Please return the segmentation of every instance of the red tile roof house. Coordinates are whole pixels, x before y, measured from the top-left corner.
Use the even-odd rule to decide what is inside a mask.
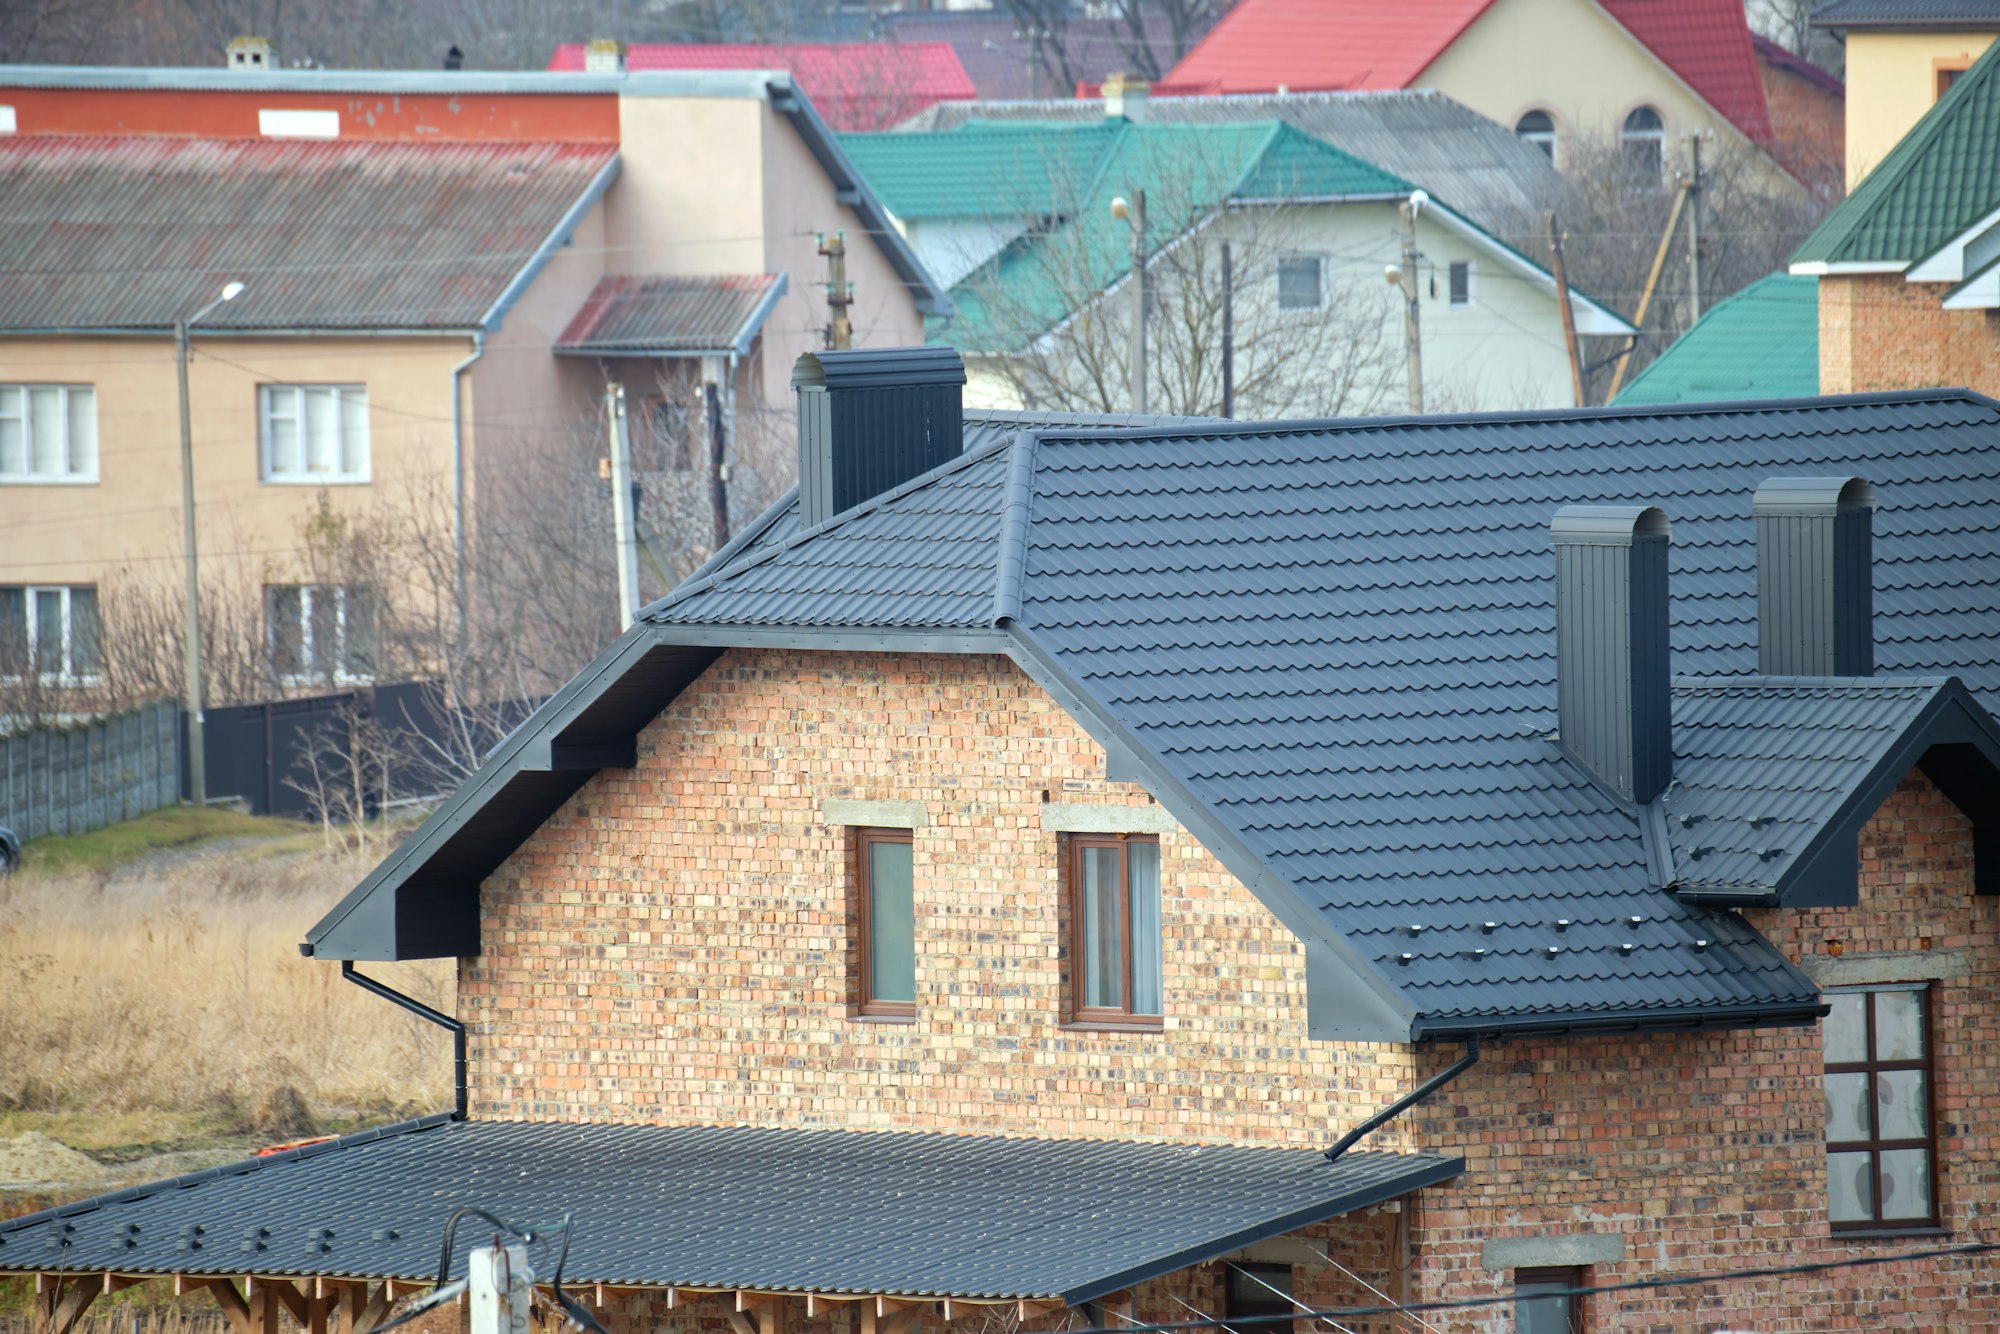
[[[953,47],[945,41],[901,43],[686,44],[636,43],[625,49],[625,68],[632,70],[788,70],[834,129],[845,131],[870,131],[888,128],[938,102],[975,97],[975,86]],[[552,70],[582,71],[586,65],[585,43],[570,43],[559,47],[548,68]]]
[[[1409,0],[1390,6],[1366,0],[1241,0],[1165,78],[1163,92],[1238,93],[1431,88],[1531,138],[1561,162],[1561,144],[1575,135],[1613,135],[1659,143],[1674,165],[1680,161],[1679,139],[1691,131],[1712,131],[1730,143],[1766,151],[1772,131],[1765,91],[1740,0]]]
[[[806,356],[795,370],[802,484],[558,693],[306,938],[304,949],[374,990],[369,961],[458,957],[458,1111],[0,1223],[0,1272],[36,1274],[54,1334],[105,1288],[158,1277],[213,1291],[241,1325],[345,1309],[364,1333],[393,1297],[428,1285],[446,1214],[473,1204],[520,1223],[576,1216],[564,1274],[612,1329],[858,1332],[1098,1329],[1335,1309],[1335,1329],[1495,1329],[1605,1329],[1995,1328],[2000,1260],[1978,1248],[2000,1192],[1996,900],[2000,890],[2000,575],[1970,535],[2000,529],[2000,403],[1961,391],[1655,409],[1286,423],[961,413],[956,355],[924,348]]]

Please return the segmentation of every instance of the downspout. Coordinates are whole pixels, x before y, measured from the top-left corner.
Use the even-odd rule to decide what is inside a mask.
[[[341,975],[361,988],[451,1032],[453,1036],[455,1099],[454,1120],[465,1121],[468,1115],[467,1048],[466,1030],[463,1023],[356,971],[351,960],[342,960]]]
[[[1468,1039],[1466,1056],[1349,1132],[1324,1153],[1329,1163],[1337,1160],[1364,1137],[1396,1118],[1463,1074],[1479,1061],[1479,1039]]]
[[[463,376],[484,354],[486,334],[484,328],[473,331],[473,351],[451,370],[452,406],[453,540],[455,629],[454,638],[454,655],[463,654],[466,626],[466,586],[464,476]]]

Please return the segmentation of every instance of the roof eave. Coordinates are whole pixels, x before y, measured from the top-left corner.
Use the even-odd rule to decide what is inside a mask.
[[[1830,1006],[1821,998],[1758,1005],[1721,1004],[1664,1011],[1638,1009],[1551,1015],[1507,1015],[1418,1019],[1413,1040],[1420,1042],[1455,1042],[1475,1038],[1486,1040],[1532,1040],[1577,1036],[1621,1034],[1655,1034],[1810,1025],[1825,1015]]]
[[[607,192],[620,170],[620,157],[615,151],[585,189],[571,205],[533,253],[479,320],[479,327],[488,333],[498,332],[502,327],[507,313],[563,246],[569,243],[576,229]]]

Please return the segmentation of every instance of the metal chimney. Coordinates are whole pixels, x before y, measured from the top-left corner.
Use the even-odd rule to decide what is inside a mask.
[[[1654,799],[1670,782],[1672,765],[1667,566],[1670,524],[1661,508],[1637,506],[1568,506],[1555,513],[1550,530],[1556,554],[1557,674],[1560,745],[1567,756],[1625,799],[1642,804]]]
[[[803,527],[812,527],[959,456],[963,450],[962,390],[967,377],[958,351],[947,347],[833,350],[800,355],[791,376],[798,412],[800,521]]]
[[[1758,488],[1753,500],[1757,539],[1759,672],[1767,675],[1866,676],[1873,675],[1872,515],[1877,503],[1872,485],[1859,477],[1773,478]]]

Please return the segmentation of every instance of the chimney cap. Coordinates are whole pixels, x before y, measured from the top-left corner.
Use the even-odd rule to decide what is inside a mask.
[[[831,389],[888,388],[946,384],[964,385],[967,377],[962,359],[956,349],[946,346],[833,350],[804,353],[796,360],[791,378],[792,387],[819,387]]]
[[[1552,541],[1558,545],[1630,545],[1635,539],[1655,537],[1670,540],[1670,523],[1664,510],[1656,506],[1620,505],[1570,505],[1559,509],[1552,518],[1550,526]]]
[[[1861,477],[1791,477],[1769,479],[1758,488],[1753,499],[1753,514],[1822,516],[1875,510],[1876,498],[1873,486]]]

